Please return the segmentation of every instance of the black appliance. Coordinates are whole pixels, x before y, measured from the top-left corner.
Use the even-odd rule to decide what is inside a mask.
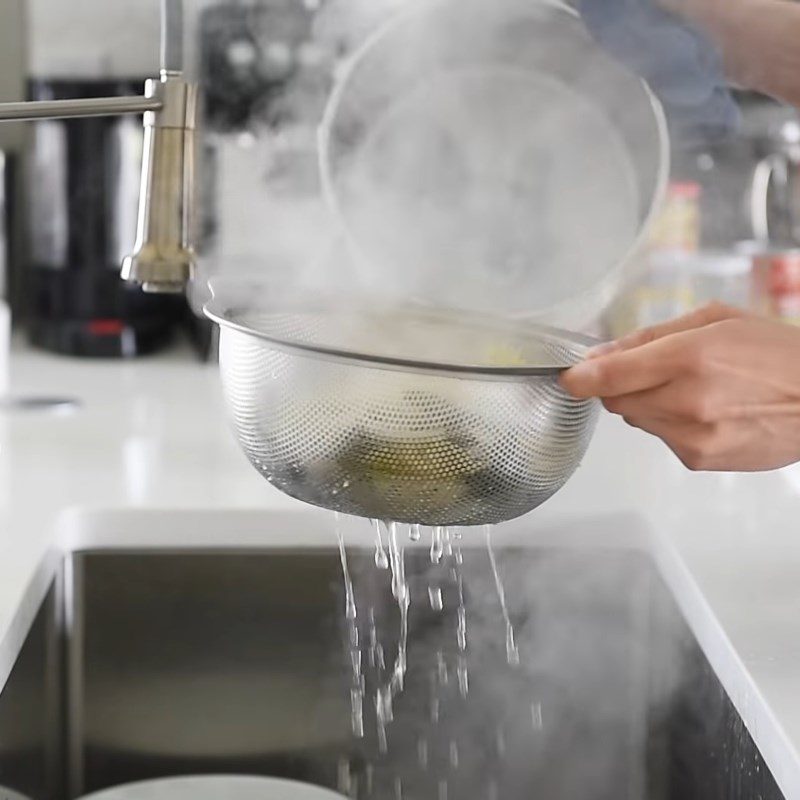
[[[28,204],[25,267],[26,318],[31,342],[52,351],[80,356],[127,357],[156,351],[167,343],[187,307],[184,297],[146,294],[125,284],[118,275],[122,256],[131,251],[135,234],[143,139],[142,119],[134,116],[40,121],[32,124],[25,187]],[[140,93],[144,80],[118,81],[36,79],[29,84],[29,99],[44,100]]]

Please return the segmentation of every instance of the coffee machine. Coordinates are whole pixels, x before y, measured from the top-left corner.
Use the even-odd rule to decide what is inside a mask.
[[[43,120],[32,123],[25,182],[27,202],[27,240],[24,275],[27,303],[25,314],[31,343],[52,351],[79,356],[128,357],[152,352],[166,345],[184,312],[185,301],[181,296],[148,294],[120,278],[119,264],[134,245],[143,147],[142,117],[130,116]],[[145,79],[117,80],[39,78],[29,81],[30,99],[39,101],[130,95],[140,91]]]

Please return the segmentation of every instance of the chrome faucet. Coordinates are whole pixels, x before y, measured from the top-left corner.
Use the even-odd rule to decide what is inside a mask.
[[[183,79],[183,0],[161,0],[161,22],[160,77],[146,81],[144,96],[0,103],[0,121],[46,119],[143,114],[145,132],[136,239],[133,252],[124,258],[121,268],[122,279],[142,286],[146,292],[180,292],[193,275],[195,258],[192,243],[195,130],[197,117],[198,86]]]

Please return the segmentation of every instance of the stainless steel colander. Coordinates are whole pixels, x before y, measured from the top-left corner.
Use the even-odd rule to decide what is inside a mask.
[[[591,341],[582,336],[530,324],[518,325],[456,312],[349,302],[346,308],[321,298],[301,302],[252,296],[241,289],[233,301],[217,290],[205,313],[221,326],[220,361],[224,392],[238,439],[253,466],[280,491],[308,503],[351,515],[425,525],[482,525],[510,520],[532,510],[553,495],[575,471],[589,443],[596,420],[597,402],[574,400],[561,389],[556,378],[561,369],[580,360]]]

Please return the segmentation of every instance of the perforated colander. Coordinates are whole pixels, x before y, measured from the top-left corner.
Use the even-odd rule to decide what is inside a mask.
[[[284,493],[314,505],[357,516],[428,525],[477,525],[503,522],[532,510],[553,495],[572,476],[588,445],[596,421],[597,402],[573,399],[558,386],[559,370],[582,359],[591,341],[585,337],[531,324],[511,325],[494,319],[416,307],[381,307],[369,302],[341,305],[320,298],[299,302],[276,297],[255,299],[245,290],[233,294],[215,289],[215,297],[206,308],[207,315],[221,326],[220,361],[224,391],[237,437],[251,463],[268,481]]]

